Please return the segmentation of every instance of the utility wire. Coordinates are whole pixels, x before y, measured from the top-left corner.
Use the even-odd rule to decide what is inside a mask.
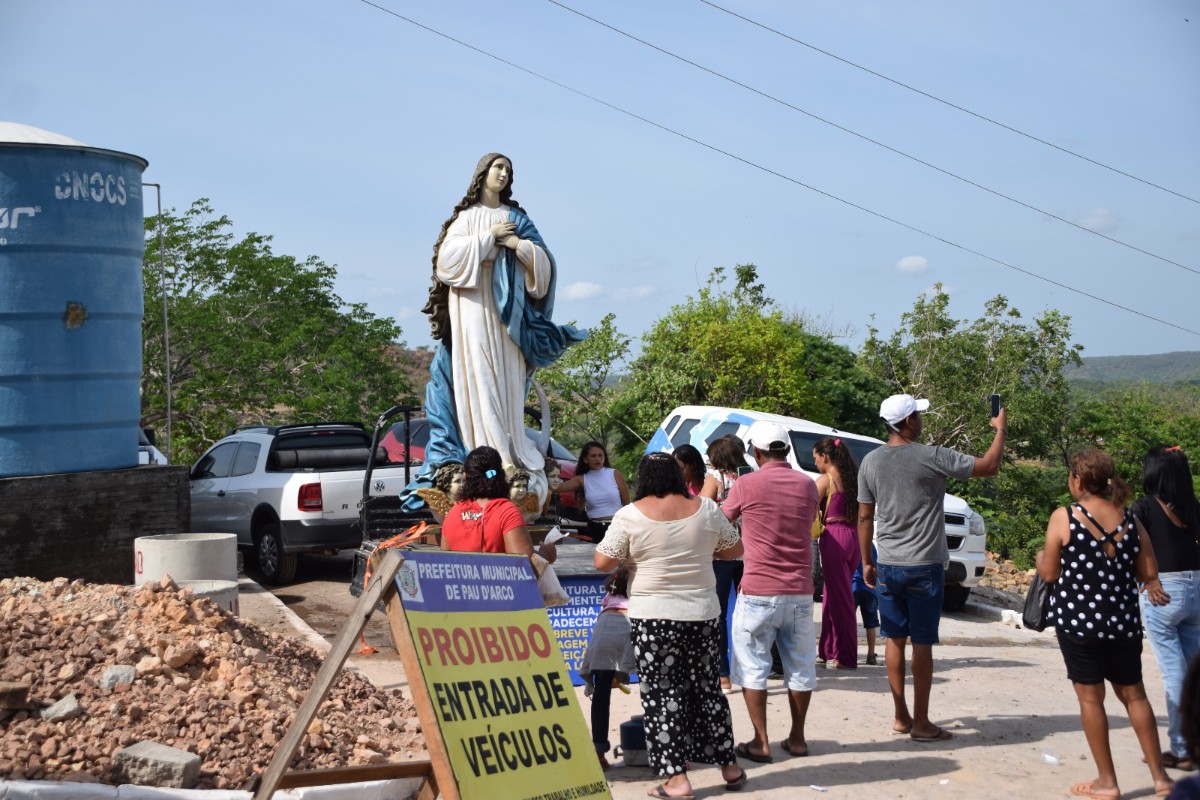
[[[551,4],[654,50],[829,126],[995,196],[1126,248],[1200,276],[1200,270],[1186,265],[1090,228],[1010,196],[952,172],[825,118],[661,47],[571,7],[557,0],[546,0]]]
[[[978,257],[1044,282],[1145,319],[1200,337],[1200,332],[1128,307],[1092,294],[975,250],[823,190],[763,165],[742,157],[582,91],[442,32],[369,0],[360,0],[362,3],[451,42],[538,79],[665,132],[758,170],[807,189],[837,202]]]
[[[1200,204],[1200,200],[1142,178],[1076,152],[1045,140],[982,114],[956,104],[830,52],[731,10],[709,0],[698,0],[702,3],[752,25],[776,35],[910,91],[1013,133],[1104,169],[1193,203]]]

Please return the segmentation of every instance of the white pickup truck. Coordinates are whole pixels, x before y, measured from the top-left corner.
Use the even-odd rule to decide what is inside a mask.
[[[363,538],[358,519],[372,437],[364,427],[346,422],[279,426],[254,426],[241,428],[217,442],[193,466],[190,475],[191,531],[236,533],[239,547],[253,548],[263,579],[270,584],[287,584],[295,578],[298,553],[331,553],[359,547]],[[369,490],[372,495],[398,495],[405,485],[405,466],[388,465],[386,451],[378,446]]]

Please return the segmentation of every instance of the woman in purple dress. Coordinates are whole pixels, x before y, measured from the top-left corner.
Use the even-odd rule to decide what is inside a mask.
[[[819,508],[823,509],[824,530],[819,540],[819,549],[824,575],[821,628],[817,659],[829,666],[842,669],[855,669],[857,665],[857,627],[852,586],[852,578],[860,562],[860,552],[856,524],[858,510],[857,495],[857,467],[847,447],[839,438],[824,437],[814,447],[814,460],[821,474],[818,478]]]

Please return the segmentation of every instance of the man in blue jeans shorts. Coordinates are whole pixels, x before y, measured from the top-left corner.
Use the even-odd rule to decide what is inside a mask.
[[[858,528],[865,584],[878,587],[882,637],[886,637],[885,654],[889,684],[894,703],[893,733],[908,735],[917,742],[949,741],[953,734],[930,722],[929,705],[933,669],[932,646],[937,643],[944,588],[945,568],[949,561],[944,525],[943,501],[946,478],[990,477],[997,474],[1002,460],[1007,418],[1004,408],[990,422],[996,433],[987,453],[979,459],[944,447],[917,444],[922,430],[921,413],[929,408],[929,401],[902,394],[884,399],[879,414],[890,432],[886,444],[864,456],[858,475]],[[904,695],[906,651],[911,638],[914,705],[911,715]],[[871,544],[877,546],[877,562]]]

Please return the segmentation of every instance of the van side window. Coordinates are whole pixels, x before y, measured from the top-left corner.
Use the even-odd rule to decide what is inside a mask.
[[[863,458],[868,453],[882,445],[876,442],[868,442],[848,439],[846,441],[852,457],[856,464],[861,464]]]
[[[706,438],[706,444],[710,445],[718,439],[731,434],[736,435],[740,427],[740,423],[730,422],[724,422],[717,426],[715,430]]]
[[[670,432],[673,426],[677,424],[680,418],[680,415],[674,415],[667,420],[662,427],[664,432]]]
[[[818,472],[813,456],[813,448],[822,435],[811,433],[794,431],[789,431],[794,456],[801,469],[814,473]]]
[[[693,428],[697,425],[699,420],[693,419],[687,419],[682,422],[677,430],[671,435],[670,439],[673,449],[679,447],[684,444],[690,443],[690,435]]]

